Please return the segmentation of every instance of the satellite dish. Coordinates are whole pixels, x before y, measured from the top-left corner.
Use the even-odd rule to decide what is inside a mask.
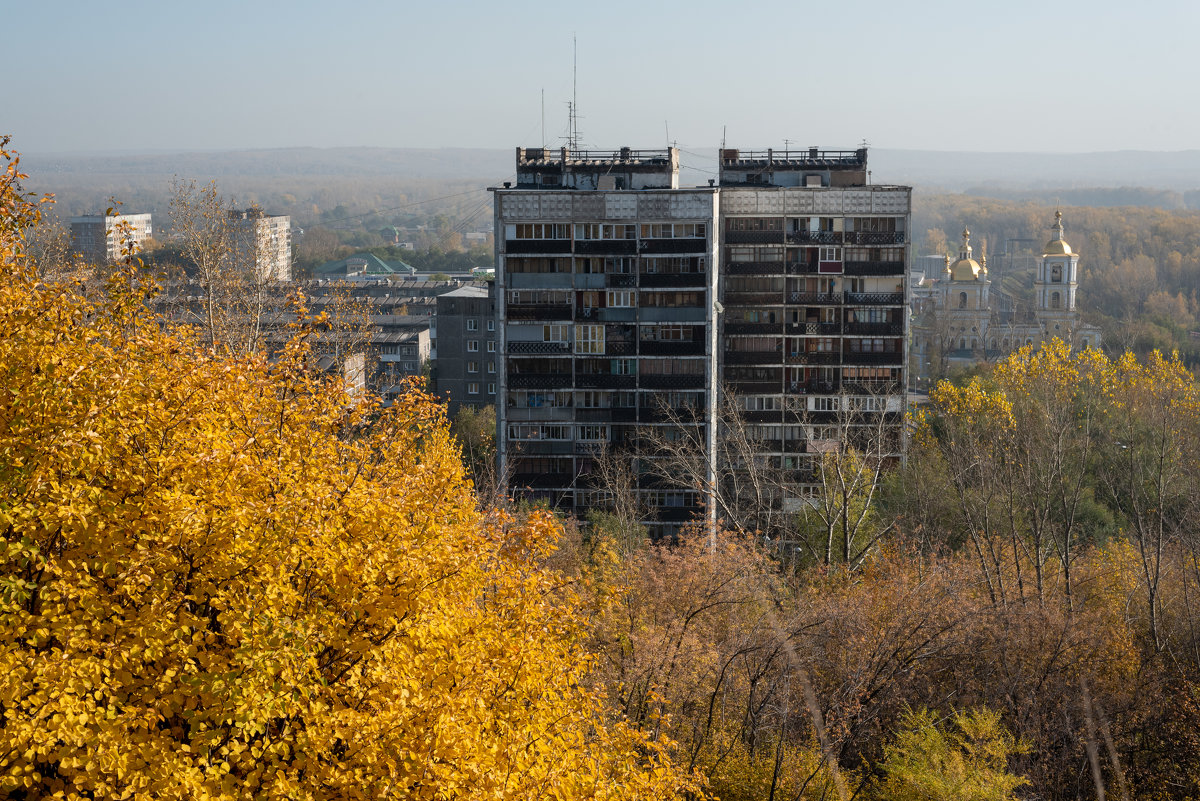
[[[723,314],[724,310],[724,306],[718,301],[714,301],[714,309],[717,314]]]

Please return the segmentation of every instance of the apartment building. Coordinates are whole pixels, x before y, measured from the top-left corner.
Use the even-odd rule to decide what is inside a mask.
[[[440,295],[436,298],[436,354],[434,382],[438,394],[447,402],[449,414],[453,416],[463,404],[478,407],[497,404],[498,394],[498,336],[494,285],[481,286],[468,285]]]
[[[152,215],[148,213],[106,215],[102,214],[87,215],[71,218],[72,248],[90,263],[102,264],[117,261],[122,258],[122,250],[128,247],[135,252],[141,250],[146,240],[153,236]]]
[[[229,213],[234,256],[242,266],[252,267],[258,276],[266,280],[285,282],[291,281],[292,248],[290,215],[267,215],[260,209],[252,207],[244,210],[231,209]]]
[[[604,502],[607,489],[592,479],[601,454],[619,453],[636,461],[637,485],[650,524],[663,532],[713,509],[703,489],[719,482],[722,399],[737,403],[755,444],[746,459],[790,472],[792,480],[772,501],[782,507],[802,503],[814,488],[814,460],[850,435],[834,428],[848,407],[888,416],[896,453],[904,393],[905,269],[908,251],[909,187],[869,186],[865,151],[721,151],[718,179],[706,187],[679,188],[677,149],[590,152],[517,148],[517,184],[495,189],[497,311],[501,352],[497,409],[500,462],[514,493],[537,497],[577,516]],[[681,440],[707,464],[708,475],[669,480],[662,470],[647,469],[656,452],[645,443]]]

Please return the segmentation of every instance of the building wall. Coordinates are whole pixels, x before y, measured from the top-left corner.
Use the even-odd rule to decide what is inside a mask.
[[[583,191],[496,190],[495,221],[497,236],[497,307],[501,354],[498,413],[500,467],[511,476],[511,487],[581,515],[603,489],[590,481],[601,451],[636,452],[638,426],[664,426],[664,406],[696,409],[695,426],[710,456],[714,448],[716,395],[716,234],[718,195],[715,189]],[[659,506],[656,517],[682,522],[700,511],[698,496],[644,486],[646,500]],[[443,350],[439,319],[439,358]]]
[[[498,325],[494,292],[483,290],[471,292],[458,291],[439,296],[437,302],[437,353],[435,369],[436,392],[447,402],[449,414],[453,416],[462,404],[478,407],[497,404],[499,381]]]
[[[94,263],[106,263],[119,260],[122,256],[122,249],[131,245],[135,252],[141,249],[147,239],[153,237],[152,215],[148,213],[117,215],[89,215],[73,218],[71,222],[72,247],[88,261]]]

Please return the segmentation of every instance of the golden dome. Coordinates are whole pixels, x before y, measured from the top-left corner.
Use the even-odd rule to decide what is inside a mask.
[[[1043,256],[1072,255],[1072,251],[1070,246],[1064,238],[1064,234],[1061,210],[1057,210],[1055,215],[1054,236],[1045,246],[1043,250]]]
[[[977,280],[981,272],[981,265],[975,260],[971,258],[960,258],[951,265],[950,270],[950,276],[952,281],[973,281]]]
[[[968,229],[964,228],[962,235],[963,242],[959,252],[959,259],[946,267],[951,281],[974,281],[979,280],[981,275],[986,277],[986,260],[982,265],[972,257],[973,253],[970,244],[970,233]]]

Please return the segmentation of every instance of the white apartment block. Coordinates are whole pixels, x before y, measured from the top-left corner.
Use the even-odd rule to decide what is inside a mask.
[[[146,240],[153,236],[152,217],[151,213],[105,215],[101,214],[87,215],[71,218],[72,248],[89,262],[101,264],[120,260],[126,251],[133,253],[140,251]]]

